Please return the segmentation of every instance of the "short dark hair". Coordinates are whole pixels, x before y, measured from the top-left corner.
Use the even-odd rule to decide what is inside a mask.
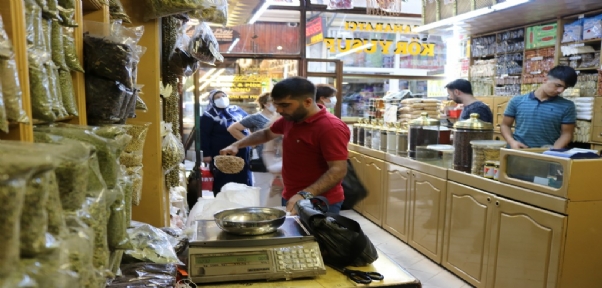
[[[451,90],[456,90],[456,89],[466,94],[473,95],[472,87],[470,82],[468,80],[462,79],[458,79],[449,83],[444,87]]]
[[[289,96],[293,99],[298,100],[305,100],[306,98],[310,98],[315,101],[316,91],[316,87],[313,83],[308,80],[304,78],[298,77],[291,77],[278,82],[274,85],[271,93],[272,99],[276,100],[280,100],[284,99]]]
[[[547,75],[548,77],[557,79],[562,81],[565,82],[566,87],[573,87],[577,84],[578,76],[575,70],[571,67],[563,65],[559,65],[550,70]]]
[[[320,99],[322,97],[329,97],[337,92],[337,91],[333,86],[326,84],[317,84],[316,87],[316,99]]]

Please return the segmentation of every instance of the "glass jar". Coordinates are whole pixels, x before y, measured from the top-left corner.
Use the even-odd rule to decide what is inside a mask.
[[[472,157],[472,148],[470,144],[472,140],[491,140],[493,137],[493,124],[479,120],[479,114],[475,113],[472,113],[469,119],[456,122],[454,126],[454,139],[453,143],[455,152],[454,155],[454,169],[460,171],[471,173]]]
[[[476,175],[483,176],[483,167],[487,161],[500,161],[500,150],[508,144],[504,141],[490,140],[474,140],[470,142],[472,149],[473,154],[472,157],[471,172]]]
[[[388,130],[388,129],[385,123],[384,124],[384,120],[379,120],[380,134],[380,151],[385,152],[387,152]]]
[[[419,118],[413,120],[409,122],[408,143],[408,153],[410,158],[416,159],[417,146],[426,149],[426,146],[435,144],[439,144],[439,135],[441,126],[439,120],[435,119],[429,118],[428,113],[423,112]]]
[[[364,146],[365,128],[365,122],[363,118],[360,118],[358,122],[358,137],[357,144],[361,146]]]
[[[396,129],[394,123],[388,123],[387,136],[387,143],[386,152],[390,154],[397,155],[397,140]]]
[[[371,122],[372,126],[372,143],[371,148],[375,150],[379,150],[380,148],[380,126],[378,126],[378,120],[373,119]]]
[[[358,135],[359,127],[360,123],[359,122],[352,124],[352,143],[354,144],[358,144]]]
[[[500,163],[499,161],[495,161],[494,164],[494,175],[493,179],[497,181],[499,179],[500,169]]]
[[[486,161],[486,162],[483,168],[483,176],[488,179],[493,179],[494,177],[495,171],[494,173],[495,165],[495,161]]]
[[[372,130],[373,128],[370,122],[366,118],[365,122],[364,135],[364,147],[369,148],[371,148],[372,142]]]
[[[399,123],[394,124],[396,128],[397,144],[397,155],[399,156],[406,157],[408,153],[408,132],[406,128]]]

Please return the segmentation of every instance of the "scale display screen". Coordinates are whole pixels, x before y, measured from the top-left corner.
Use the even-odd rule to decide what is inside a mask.
[[[236,255],[224,255],[208,256],[204,255],[195,257],[195,262],[197,265],[216,264],[241,264],[263,262],[267,263],[269,260],[267,253],[263,252],[259,253]]]

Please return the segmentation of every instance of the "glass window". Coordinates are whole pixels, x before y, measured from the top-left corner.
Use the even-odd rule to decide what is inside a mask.
[[[299,54],[300,50],[299,31],[299,24],[300,12],[287,10],[275,10],[267,9],[254,24],[248,24],[225,28],[220,26],[218,27],[213,27],[213,31],[218,39],[221,54],[234,54],[238,53],[253,54]]]

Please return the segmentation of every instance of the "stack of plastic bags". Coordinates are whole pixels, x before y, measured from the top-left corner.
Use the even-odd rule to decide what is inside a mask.
[[[421,116],[421,113],[426,112],[430,118],[438,119],[440,114],[441,101],[432,99],[413,98],[409,99],[405,99],[400,102],[400,107],[398,111],[398,120],[401,122],[408,122]]]

